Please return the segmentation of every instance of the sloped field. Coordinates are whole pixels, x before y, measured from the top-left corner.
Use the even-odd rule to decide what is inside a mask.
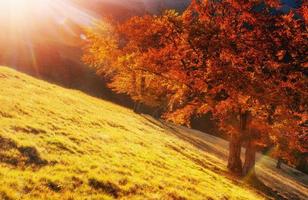
[[[0,199],[180,199],[267,199],[266,195],[250,186],[227,175],[223,157],[202,145],[211,141],[193,134],[188,134],[191,130],[180,127],[170,127],[149,117],[135,114],[130,110],[102,100],[91,97],[78,91],[70,90],[35,79],[4,67],[0,67]],[[222,148],[217,150],[224,155],[225,147],[217,145]],[[199,141],[199,146],[193,143]]]

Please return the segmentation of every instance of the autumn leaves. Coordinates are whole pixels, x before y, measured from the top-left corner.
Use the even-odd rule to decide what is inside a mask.
[[[193,1],[184,13],[179,14],[174,11],[167,11],[158,16],[147,15],[140,17],[134,17],[122,23],[103,22],[87,32],[88,40],[85,48],[83,60],[87,64],[96,69],[97,73],[107,78],[110,82],[109,87],[119,93],[129,94],[133,100],[155,107],[163,107],[164,112],[163,117],[176,123],[189,125],[191,117],[211,112],[223,131],[231,135],[229,169],[234,172],[246,175],[253,170],[255,155],[258,146],[266,146],[278,144],[281,139],[287,136],[291,139],[289,143],[296,151],[307,152],[307,143],[308,137],[302,125],[307,119],[307,70],[306,66],[307,36],[306,24],[303,19],[307,13],[301,7],[289,13],[272,14],[276,1],[267,1],[264,5],[257,1]],[[239,154],[241,145],[247,148],[244,174]],[[249,113],[250,119],[245,130],[241,126],[245,113]],[[257,12],[256,7],[260,7]]]

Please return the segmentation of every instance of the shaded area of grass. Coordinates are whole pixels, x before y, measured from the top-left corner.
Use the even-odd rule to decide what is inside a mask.
[[[199,160],[193,158],[189,158],[203,166],[211,167],[211,170],[230,178],[236,184],[246,184],[250,187],[255,188],[258,192],[270,198],[283,200],[290,199],[294,200],[307,199],[308,197],[308,176],[292,168],[285,166],[280,170],[276,168],[276,161],[269,157],[259,154],[257,157],[257,176],[251,177],[246,177],[242,178],[234,176],[218,167],[217,163],[213,166],[209,163],[205,164]],[[183,140],[188,142],[206,153],[209,153],[216,156],[225,167],[227,165],[228,147],[228,142],[222,139],[194,130],[190,130],[184,127],[179,127],[172,124],[161,121],[162,122],[155,121],[147,116],[143,116],[148,120],[152,121],[157,124],[168,129],[170,133]],[[244,155],[244,149],[242,149],[242,158]],[[178,148],[176,151],[181,152]]]
[[[250,185],[260,191],[261,191],[267,195],[275,199],[283,200],[287,200],[290,199],[279,194],[279,192],[274,190],[266,185],[259,179],[256,177],[250,177],[247,181]],[[292,196],[291,199],[294,200],[299,200],[300,198],[296,196]]]
[[[31,166],[37,168],[37,167],[41,167],[48,164],[48,162],[44,159],[42,159],[38,152],[36,148],[28,146],[19,146],[12,140],[4,138],[0,136],[0,163],[3,163],[11,165],[16,167],[20,167]]]
[[[120,194],[121,190],[117,185],[110,182],[106,182],[98,181],[98,180],[94,178],[90,178],[88,183],[90,187],[95,188],[93,189],[101,191],[115,198],[118,198]]]

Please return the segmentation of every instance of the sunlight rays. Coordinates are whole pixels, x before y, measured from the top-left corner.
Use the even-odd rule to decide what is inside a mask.
[[[79,44],[81,39],[81,32],[82,26],[88,25],[98,17],[94,14],[78,5],[76,1],[72,0],[0,0],[0,26],[1,30],[0,35],[0,50],[3,52],[2,55],[8,64],[17,67],[20,62],[24,62],[25,59],[29,61],[33,72],[39,76],[37,56],[37,46],[48,45],[48,43],[71,46]]]
[[[74,19],[80,23],[89,22],[93,17],[75,3],[71,0],[0,0],[0,11],[5,14],[0,17],[10,21],[21,23],[26,22],[26,20],[31,20],[31,22],[43,21],[46,17],[61,18],[66,17]],[[18,25],[23,25],[21,24],[15,24]]]

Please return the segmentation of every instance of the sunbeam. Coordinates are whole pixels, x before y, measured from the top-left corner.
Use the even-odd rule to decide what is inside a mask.
[[[88,25],[98,17],[94,14],[78,5],[78,1],[68,0],[0,0],[0,49],[2,53],[1,57],[4,59],[7,64],[17,67],[22,65],[32,69],[25,71],[30,71],[35,73],[39,77],[39,73],[37,69],[37,53],[35,49],[38,46],[45,46],[49,44],[55,44],[67,46],[77,46],[81,43],[82,26]],[[25,62],[27,59],[28,65]]]

